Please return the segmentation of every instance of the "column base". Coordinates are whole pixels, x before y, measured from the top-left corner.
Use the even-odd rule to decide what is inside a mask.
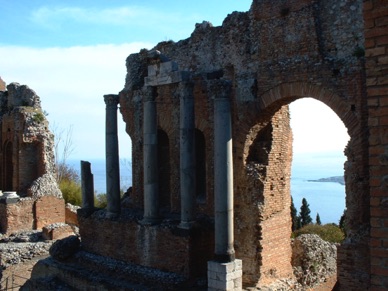
[[[111,212],[107,211],[106,214],[106,218],[114,220],[119,218],[120,214],[121,213]]]
[[[242,290],[242,260],[237,259],[233,261],[226,263],[222,263],[214,261],[208,261],[208,290],[213,291],[235,290],[234,291]]]
[[[190,229],[194,226],[195,222],[193,221],[189,222],[181,222],[178,226],[179,228],[188,230]]]
[[[138,222],[142,225],[144,225],[149,226],[158,224],[162,221],[161,220],[160,218],[150,218],[145,217],[140,221]]]

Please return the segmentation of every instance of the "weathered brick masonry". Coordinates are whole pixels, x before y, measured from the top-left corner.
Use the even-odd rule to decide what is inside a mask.
[[[181,208],[180,169],[180,99],[183,83],[190,87],[194,96],[197,166],[196,219],[205,217],[210,222],[214,216],[214,143],[214,99],[224,94],[231,96],[233,151],[234,228],[236,257],[243,260],[243,281],[246,286],[263,286],[282,278],[292,277],[290,237],[291,231],[290,206],[290,178],[292,155],[292,135],[289,122],[288,104],[300,98],[311,97],[326,104],[338,115],[348,130],[350,140],[345,150],[347,158],[345,169],[347,220],[347,238],[338,249],[338,287],[345,291],[388,288],[386,219],[388,141],[387,137],[388,113],[387,76],[388,10],[386,1],[306,0],[274,1],[254,0],[249,12],[228,14],[221,27],[214,27],[209,23],[198,24],[189,38],[176,42],[161,42],[155,48],[160,54],[143,50],[127,57],[127,74],[125,87],[120,93],[120,110],[126,123],[126,130],[132,140],[133,186],[129,211],[142,211],[144,207],[143,170],[145,166],[143,128],[145,99],[149,98],[149,83],[153,86],[157,117],[159,195],[161,224],[141,225],[141,217],[130,221],[106,219],[101,211],[80,219],[80,230],[86,250],[104,255],[192,276],[187,259],[198,253],[192,250],[202,250],[205,261],[211,259],[212,243],[201,237],[198,243],[185,235],[179,239],[175,237]],[[152,84],[152,75],[169,61],[171,77]],[[128,239],[124,244],[128,253],[119,250],[116,240],[111,240],[116,232],[124,236],[118,242]],[[146,241],[148,252],[135,246],[151,237],[155,238]],[[172,249],[186,257],[170,259]],[[171,76],[188,77],[177,82]],[[110,231],[101,233],[101,225]],[[163,226],[167,221],[169,226],[168,232]],[[197,268],[203,268],[202,262],[198,263]],[[152,255],[152,259],[145,261],[148,255]]]
[[[370,204],[370,236],[369,247],[371,259],[370,269],[371,279],[371,290],[380,290],[388,288],[388,228],[388,211],[387,207],[388,189],[388,1],[383,1],[372,0],[364,2],[365,46],[366,62],[366,75],[368,112],[369,144]]]
[[[65,210],[64,201],[55,179],[54,138],[52,134],[48,129],[48,124],[41,106],[39,96],[27,86],[16,83],[12,83],[7,86],[0,78],[0,127],[1,131],[0,138],[0,191],[15,191],[22,198],[8,199],[0,196],[0,206],[1,226],[0,233],[10,233],[18,231],[36,229],[52,223],[65,222]]]

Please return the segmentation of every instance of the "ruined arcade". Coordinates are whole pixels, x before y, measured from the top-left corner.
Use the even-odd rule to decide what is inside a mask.
[[[78,212],[83,251],[177,275],[181,284],[189,284],[205,277],[210,290],[237,290],[244,286],[263,287],[284,278],[292,278],[291,253],[290,180],[292,156],[292,134],[289,122],[288,104],[300,98],[312,97],[328,105],[344,123],[351,139],[345,150],[347,161],[344,167],[346,187],[347,225],[349,229],[346,240],[338,248],[338,271],[337,286],[342,290],[377,290],[388,287],[386,263],[386,244],[387,154],[387,28],[388,6],[384,1],[313,1],[309,0],[279,1],[254,0],[249,12],[229,14],[221,27],[214,27],[208,22],[197,24],[190,38],[176,42],[161,42],[152,51],[144,50],[127,58],[127,73],[125,87],[118,95],[105,95],[106,118],[108,206],[106,210],[83,209]],[[119,109],[126,124],[126,130],[132,141],[133,186],[129,197],[120,202],[117,139],[117,113]],[[59,271],[55,275],[64,280],[65,276]]]
[[[12,83],[6,86],[5,82],[0,79],[0,126],[1,130],[0,141],[0,233],[9,234],[20,231],[39,229],[53,223],[65,223],[65,204],[57,184],[55,175],[56,171],[54,153],[54,137],[48,128],[48,123],[41,105],[39,96],[27,86],[16,83]]]

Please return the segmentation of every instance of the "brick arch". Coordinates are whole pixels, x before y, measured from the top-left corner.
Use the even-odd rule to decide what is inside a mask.
[[[304,82],[294,82],[290,83],[283,83],[265,92],[261,97],[261,106],[263,110],[275,106],[289,104],[291,99],[293,101],[305,97],[310,97],[322,102],[332,109],[342,121],[346,127],[350,135],[354,132],[357,122],[356,114],[354,114],[352,110],[356,110],[352,106],[343,101],[339,95],[322,86]]]
[[[337,257],[339,278],[346,278],[350,249],[356,249],[364,253],[367,247],[366,240],[369,234],[365,230],[368,224],[367,218],[368,212],[368,192],[365,186],[367,176],[364,170],[362,152],[366,145],[363,139],[362,120],[358,111],[362,108],[356,108],[342,99],[340,95],[334,93],[329,89],[322,86],[301,82],[280,84],[261,95],[259,101],[259,110],[251,106],[247,125],[239,136],[241,144],[242,156],[248,159],[251,152],[250,147],[255,143],[255,139],[265,127],[266,122],[277,123],[275,116],[288,109],[284,106],[302,97],[310,97],[323,103],[333,110],[346,126],[351,139],[347,147],[346,154],[348,161],[345,168],[347,216],[349,233],[356,234],[357,238],[351,244],[343,243],[339,248]],[[271,179],[282,177],[283,170],[290,172],[290,165],[286,160],[281,168],[276,166],[282,163],[273,158],[272,169],[267,167],[263,174],[259,173],[252,173],[252,165],[236,159],[236,163],[244,166],[244,170],[234,176],[236,183],[235,197],[239,206],[235,213],[240,221],[249,221],[249,217],[243,217],[247,213],[263,217],[265,219],[256,221],[254,225],[259,225],[259,232],[254,234],[262,240],[257,242],[254,238],[244,237],[242,233],[238,233],[236,244],[239,249],[248,249],[249,244],[258,243],[261,248],[257,256],[262,264],[254,269],[244,269],[244,282],[253,282],[257,281],[263,284],[267,282],[266,274],[270,271],[269,266],[278,272],[286,273],[289,269],[287,264],[278,264],[274,258],[279,253],[272,253],[271,245],[266,245],[268,241],[276,241],[282,248],[289,244],[287,238],[290,224],[289,216],[290,195],[268,195],[273,185],[279,185],[284,182],[281,178],[272,183]],[[279,132],[273,139],[279,141],[277,148],[272,146],[274,158],[280,152],[283,156],[292,155],[292,139],[284,138],[284,133]],[[262,205],[260,211],[250,207],[251,201],[246,205],[242,205],[247,198],[255,197],[255,193],[263,193],[255,199]],[[262,181],[269,181],[266,185],[262,185],[259,191],[251,191],[257,188],[258,182],[251,180],[255,175],[262,176]],[[361,269],[366,266],[367,258],[361,257],[353,262]],[[279,225],[283,226],[281,233],[286,234],[281,237],[279,233],[274,233],[274,229],[280,229]],[[278,193],[286,193],[290,186],[285,184],[285,188],[279,190]],[[288,259],[286,255],[278,260],[286,263]],[[249,257],[242,253],[243,260],[248,261]],[[283,208],[273,210],[272,204]],[[251,226],[246,223],[245,227],[247,230]],[[276,173],[269,174],[268,169]],[[243,189],[240,185],[248,185]],[[261,160],[257,164],[264,164]],[[256,231],[253,227],[250,232]],[[290,125],[285,124],[285,129]],[[260,274],[259,278],[254,276]]]

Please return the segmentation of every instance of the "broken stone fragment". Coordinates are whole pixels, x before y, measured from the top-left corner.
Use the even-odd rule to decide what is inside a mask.
[[[50,255],[56,260],[61,261],[63,261],[69,258],[79,251],[80,245],[80,241],[78,237],[74,235],[75,236],[70,236],[60,240],[57,240],[51,247],[49,251]]]

